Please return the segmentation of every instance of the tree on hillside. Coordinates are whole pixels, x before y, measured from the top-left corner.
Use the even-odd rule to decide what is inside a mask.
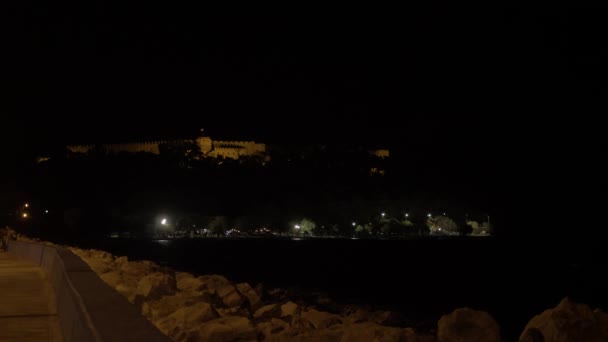
[[[428,219],[427,224],[430,230],[431,234],[454,234],[459,233],[459,228],[457,224],[450,218],[446,216],[437,216]]]
[[[300,235],[312,235],[315,230],[317,224],[313,221],[305,218],[292,224],[292,230],[291,228],[292,233],[294,233]]]
[[[213,234],[220,235],[225,235],[226,232],[228,228],[228,224],[225,216],[216,216],[209,222],[208,227],[208,228]]]
[[[472,228],[472,232],[470,232],[474,235],[487,235],[491,234],[492,230],[491,226],[488,222],[484,222],[480,223],[476,221],[467,221],[467,225]]]

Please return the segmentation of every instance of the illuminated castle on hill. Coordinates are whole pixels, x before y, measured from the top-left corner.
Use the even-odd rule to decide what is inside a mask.
[[[156,141],[126,143],[90,145],[73,145],[67,146],[68,150],[74,153],[86,153],[95,148],[99,147],[107,153],[118,153],[122,152],[133,153],[146,153],[159,154],[163,145],[167,146],[193,143],[197,145],[204,156],[214,158],[223,158],[238,159],[242,157],[262,156],[266,156],[266,145],[252,141],[227,141],[213,140],[209,137],[203,136],[192,140]]]
[[[201,136],[192,140],[185,139],[168,141],[155,141],[124,143],[105,144],[73,145],[67,146],[68,150],[73,153],[87,153],[92,150],[98,149],[108,154],[129,153],[148,153],[159,155],[164,148],[181,147],[185,147],[187,151],[189,146],[198,146],[203,157],[208,158],[230,159],[237,160],[243,157],[261,157],[265,161],[269,161],[270,157],[265,144],[252,141],[229,141],[213,140],[207,136]],[[389,158],[389,150],[385,149],[378,149],[374,150],[369,150],[370,155],[375,156],[379,160]],[[385,168],[375,163],[370,165],[369,174],[382,176],[385,175]],[[47,160],[50,158],[39,158],[39,163]]]

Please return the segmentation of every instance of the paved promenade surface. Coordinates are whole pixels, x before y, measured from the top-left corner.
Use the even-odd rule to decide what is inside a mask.
[[[56,308],[55,292],[40,267],[18,258],[8,252],[0,252],[0,341],[4,342],[13,341],[45,341],[62,342]]]

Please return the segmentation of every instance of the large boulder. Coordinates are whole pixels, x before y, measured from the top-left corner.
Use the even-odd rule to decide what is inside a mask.
[[[608,317],[600,311],[593,312],[589,306],[572,302],[568,297],[561,301],[557,307],[547,310],[531,319],[520,337],[520,341],[533,342],[540,340],[544,342],[556,342],[587,341],[591,342],[608,341]]]
[[[381,325],[388,326],[399,327],[405,325],[406,321],[405,317],[401,314],[397,312],[393,311],[380,311],[374,313],[371,317],[374,322]]]
[[[231,284],[229,280],[228,281],[225,277],[218,275],[205,275],[197,278],[198,280],[199,278],[201,282],[205,284],[205,289],[212,293],[216,293],[217,290],[227,285]]]
[[[468,341],[491,342],[501,342],[499,327],[495,320],[487,313],[483,311],[479,311],[468,308],[460,308],[449,314],[442,316],[438,323],[438,340],[441,342],[464,342]]]
[[[361,309],[357,309],[353,311],[348,313],[345,318],[345,321],[349,323],[360,323],[364,322],[371,321],[373,317],[373,314],[366,310]]]
[[[176,282],[174,277],[169,274],[159,272],[155,272],[144,277],[139,281],[136,292],[136,296],[141,296],[145,300],[151,300],[158,299],[164,295],[173,295],[176,291]]]
[[[190,306],[180,308],[171,314],[154,322],[154,323],[161,332],[175,340],[179,340],[185,336],[189,330],[195,329],[201,326],[206,322],[217,318],[218,314],[211,305],[207,303],[200,302]]]
[[[296,326],[306,329],[321,329],[330,327],[342,323],[342,319],[337,315],[326,312],[315,310],[317,309],[311,309],[304,311],[302,311],[299,317],[295,323]]]
[[[268,290],[267,295],[268,299],[272,301],[278,302],[282,302],[287,300],[289,299],[288,292],[287,290],[278,288],[276,288]]]
[[[200,277],[195,277],[191,275],[189,277],[184,275],[180,271],[178,278],[176,275],[177,286],[180,291],[195,292],[201,291],[206,289],[206,282]]]
[[[204,323],[197,328],[190,331],[187,336],[187,341],[198,342],[221,342],[244,341],[257,341],[257,332],[247,317],[222,317]]]
[[[280,317],[283,318],[290,319],[296,316],[299,312],[299,306],[295,303],[290,301],[280,306],[282,307],[281,308],[281,313]]]
[[[243,296],[244,296],[248,306],[251,312],[255,312],[259,308],[262,306],[262,301],[260,297],[256,291],[247,283],[241,283],[236,285],[238,292]]]
[[[257,325],[257,329],[265,338],[267,341],[271,335],[279,334],[289,329],[289,324],[284,321],[285,320],[273,318],[270,321],[262,322]]]
[[[608,314],[604,313],[601,309],[597,309],[595,310],[594,311],[594,316],[599,326],[600,331],[605,335],[608,336]]]
[[[216,311],[218,312],[220,317],[235,316],[249,317],[250,315],[249,311],[247,309],[240,307],[226,308],[216,307]]]
[[[135,262],[128,262],[120,264],[120,269],[125,276],[132,277],[139,280],[149,274],[159,271],[160,267],[152,262],[148,261],[139,261]]]
[[[147,301],[142,304],[142,314],[151,321],[156,321],[171,314],[184,307],[191,306],[199,302],[201,302],[200,297],[193,297],[182,292],[180,292],[172,296],[164,296],[157,300]]]
[[[281,315],[281,306],[277,304],[271,304],[262,307],[256,311],[253,315],[254,318],[260,320],[266,320],[274,318],[279,318]]]
[[[231,284],[226,284],[216,289],[216,293],[221,299],[224,305],[229,308],[234,307],[238,307],[242,305],[244,301],[244,299],[234,286]]]
[[[131,286],[128,285],[124,283],[119,283],[115,288],[115,290],[126,298],[130,303],[134,304],[135,302],[136,293],[137,287]]]
[[[357,323],[344,327],[344,333],[339,341],[344,342],[365,342],[369,341],[382,342],[435,342],[435,336],[416,334],[413,329],[409,328],[405,329],[381,326],[372,322],[365,322],[363,323]],[[476,340],[470,340],[471,342]]]
[[[91,258],[87,259],[83,259],[95,273],[100,274],[102,274],[115,270],[115,266],[112,260],[111,259],[95,258]]]
[[[119,267],[123,265],[124,264],[128,263],[128,258],[127,256],[124,256],[120,257],[116,257],[114,262],[117,267]]]
[[[268,340],[269,342],[278,341],[301,342],[338,342],[343,341],[342,338],[345,332],[344,326],[336,325],[331,327],[322,329],[303,331],[286,331],[285,333],[274,336],[279,337],[275,339],[273,335]],[[371,341],[376,342],[376,340],[368,340]]]
[[[111,271],[113,272],[109,272],[99,275],[99,276],[103,281],[111,287],[114,288],[123,281],[123,278],[120,272],[116,271]]]

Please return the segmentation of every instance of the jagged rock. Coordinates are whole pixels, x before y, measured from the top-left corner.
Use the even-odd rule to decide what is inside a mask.
[[[285,318],[295,317],[299,310],[299,306],[295,303],[290,301],[280,306],[282,307],[281,308],[281,312],[280,317]]]
[[[90,258],[88,259],[83,259],[89,266],[92,270],[98,274],[103,274],[111,271],[115,269],[114,263],[111,260],[99,258]]]
[[[315,330],[301,331],[295,330],[297,331],[288,330],[279,334],[271,335],[263,341],[273,342],[286,341],[293,342],[291,341],[300,342],[340,342],[345,332],[344,327],[338,325],[327,328]],[[374,342],[376,340],[370,340]]]
[[[219,289],[227,285],[230,285],[230,281],[228,281],[225,277],[218,275],[205,275],[197,278],[198,280],[199,278],[201,282],[205,284],[206,289],[212,293],[214,293]]]
[[[245,298],[249,308],[250,308],[251,312],[254,312],[262,306],[262,301],[260,297],[254,289],[247,283],[241,283],[236,285],[237,289]]]
[[[176,289],[176,283],[174,277],[165,273],[157,272],[148,275],[144,277],[139,281],[136,292],[136,295],[143,297],[144,300],[152,300],[157,299],[165,295],[171,295],[175,293]]]
[[[120,269],[123,273],[123,275],[127,278],[137,279],[138,281],[147,275],[153,273],[157,272],[160,268],[159,266],[149,261],[139,261],[137,262],[128,262],[121,265]]]
[[[104,251],[98,250],[93,250],[95,249],[91,250],[91,257],[103,259],[110,261],[114,261],[115,257],[110,253]]]
[[[307,329],[321,329],[330,327],[334,325],[342,323],[342,319],[337,315],[312,309],[308,310],[302,311],[295,325]]]
[[[540,339],[544,342],[555,342],[588,341],[593,342],[608,341],[607,325],[608,319],[605,315],[599,311],[593,312],[589,306],[572,302],[569,298],[564,298],[557,307],[547,310],[531,319],[520,337],[520,341],[535,341]]]
[[[142,306],[142,313],[145,317],[154,322],[175,312],[180,308],[190,306],[195,304],[201,302],[200,297],[192,297],[185,293],[178,293],[172,296],[163,296],[161,299],[144,302]]]
[[[217,295],[221,298],[224,305],[229,308],[232,307],[236,307],[240,306],[244,302],[244,298],[240,295],[234,286],[230,284],[228,284],[216,289]]]
[[[200,278],[191,277],[187,277],[182,275],[179,280],[178,278],[177,281],[177,286],[180,291],[200,291],[204,289],[206,289],[206,282],[205,282],[199,277]]]
[[[405,318],[400,313],[392,311],[383,311],[374,313],[371,317],[373,321],[378,324],[386,326],[390,326],[397,327],[405,325]]]
[[[608,314],[604,313],[601,309],[597,309],[595,310],[594,311],[594,316],[596,320],[598,323],[600,330],[604,335],[608,336]]]
[[[181,280],[189,278],[196,278],[191,273],[183,272],[176,272],[176,281],[179,282]]]
[[[438,321],[438,340],[441,342],[458,342],[469,341],[492,342],[501,342],[499,325],[495,321],[487,312],[473,310],[469,308],[460,308],[447,315],[445,315]]]
[[[180,335],[184,336],[187,331],[198,328],[208,321],[213,320],[219,316],[211,305],[207,303],[200,302],[190,306],[180,308],[171,314],[154,322],[157,328],[166,335],[176,340]]]
[[[359,323],[350,325],[344,328],[344,333],[339,341],[347,342],[365,342],[369,341],[388,342],[418,342],[416,334],[412,330],[381,326],[371,322],[366,322],[364,323]]]
[[[249,317],[249,313],[246,309],[238,307],[235,307],[231,308],[216,308],[216,311],[219,313],[220,317],[235,316]]]
[[[257,283],[254,289],[260,298],[263,298],[264,294],[264,284],[262,283]]]
[[[268,291],[268,296],[270,300],[280,302],[284,301],[288,299],[287,292],[287,290],[283,289],[276,288]]]
[[[123,281],[123,278],[119,271],[113,271],[112,272],[108,272],[100,275],[99,276],[103,281],[111,287],[114,288]]]
[[[273,317],[270,321],[258,323],[257,327],[258,331],[266,337],[271,335],[280,333],[288,329],[289,329],[289,324],[282,320]]]
[[[121,257],[117,257],[114,262],[117,267],[119,267],[129,262],[127,256],[123,256]]]
[[[255,312],[253,316],[254,318],[262,320],[265,320],[273,318],[279,318],[281,315],[281,309],[280,305],[276,304],[271,304],[262,307]]]
[[[366,322],[372,320],[372,313],[362,309],[356,309],[354,312],[350,313],[346,316],[345,320],[350,323],[357,323]]]
[[[197,328],[190,331],[187,336],[187,341],[214,342],[250,341],[257,341],[257,334],[256,330],[248,319],[244,317],[222,317],[204,323]]]
[[[120,293],[122,295],[127,298],[128,301],[133,304],[135,301],[136,291],[137,287],[129,286],[123,283],[120,283],[115,287],[116,291]]]

